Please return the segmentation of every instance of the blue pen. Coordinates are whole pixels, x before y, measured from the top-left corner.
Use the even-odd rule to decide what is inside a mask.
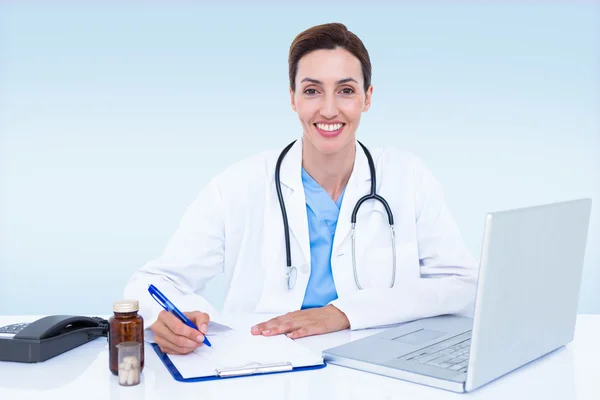
[[[191,321],[174,305],[170,302],[168,298],[153,285],[152,284],[147,288],[150,294],[166,311],[172,313],[188,326],[196,330],[198,330],[195,324]],[[205,334],[203,343],[210,347],[212,346]]]

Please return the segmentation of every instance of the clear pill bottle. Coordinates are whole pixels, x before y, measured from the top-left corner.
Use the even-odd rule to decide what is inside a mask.
[[[139,308],[139,302],[136,300],[120,300],[113,303],[113,315],[109,320],[109,369],[114,375],[118,375],[119,371],[119,352],[117,345],[124,342],[136,342],[141,344],[139,356],[139,372],[143,371],[144,363],[144,322],[142,317],[138,314]]]

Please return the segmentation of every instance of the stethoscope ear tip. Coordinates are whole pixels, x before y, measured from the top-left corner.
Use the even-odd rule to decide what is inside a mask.
[[[286,274],[287,284],[289,290],[293,289],[295,286],[296,281],[297,277],[297,268],[293,266],[286,266],[287,270]]]

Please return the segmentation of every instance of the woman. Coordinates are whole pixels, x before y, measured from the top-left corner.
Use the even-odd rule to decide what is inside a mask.
[[[361,40],[340,24],[326,24],[310,28],[295,37],[289,52],[290,103],[301,121],[302,135],[281,157],[279,151],[263,153],[235,164],[214,178],[187,210],[178,229],[160,258],[149,263],[134,274],[125,291],[125,296],[140,299],[140,311],[161,350],[171,354],[186,354],[201,346],[213,308],[202,296],[206,282],[219,273],[225,274],[228,289],[223,312],[272,313],[281,316],[262,322],[251,329],[252,335],[284,335],[295,338],[347,329],[357,329],[401,322],[443,314],[468,314],[474,298],[476,283],[476,264],[465,248],[456,225],[446,207],[440,185],[417,157],[392,149],[365,149],[356,139],[361,114],[369,109],[372,97],[371,66],[368,53]],[[189,328],[172,315],[161,310],[146,291],[151,282],[162,291],[197,324],[199,331]],[[351,234],[353,212],[357,201],[374,190],[386,200],[393,218],[393,236],[386,205],[373,199],[362,202],[356,214],[356,232]],[[371,176],[369,156],[375,171],[374,183]]]

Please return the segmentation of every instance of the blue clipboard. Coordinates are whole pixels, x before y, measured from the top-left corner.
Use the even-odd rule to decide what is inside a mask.
[[[294,367],[289,363],[285,362],[274,364],[245,366],[234,368],[219,370],[215,370],[215,375],[200,377],[184,378],[172,362],[167,354],[163,353],[160,348],[156,343],[151,343],[154,350],[167,369],[176,381],[183,382],[199,382],[251,376],[291,372],[321,369],[327,366],[326,362],[312,366]]]

